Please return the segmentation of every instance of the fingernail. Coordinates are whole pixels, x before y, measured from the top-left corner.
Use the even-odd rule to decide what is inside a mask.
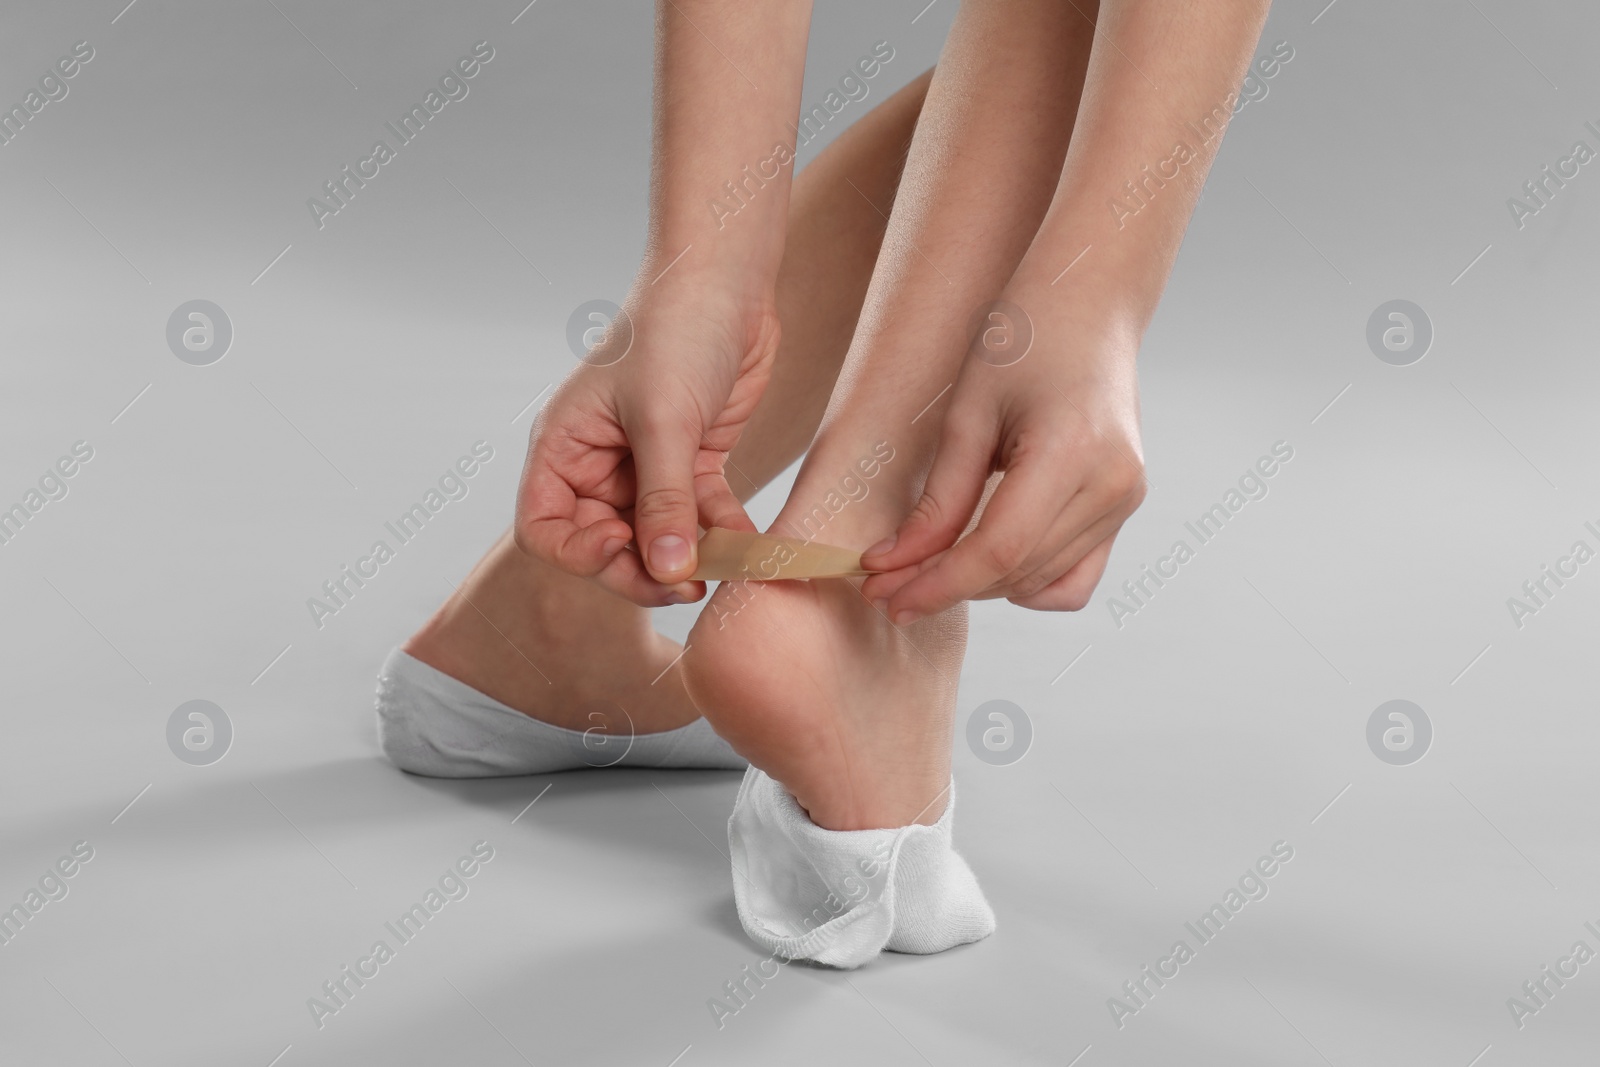
[[[607,557],[613,556],[623,548],[627,543],[627,538],[615,537],[605,541],[602,547],[603,554]]]
[[[889,603],[888,598],[879,598],[872,601],[875,608],[881,613],[886,615]]]
[[[909,610],[902,610],[895,615],[893,619],[894,624],[898,626],[905,626],[917,620],[918,616],[916,612]]]
[[[664,602],[668,605],[678,605],[690,603],[690,599],[682,594],[675,592],[669,594]]]
[[[658,538],[651,544],[649,551],[649,559],[651,570],[659,574],[676,572],[685,568],[690,561],[690,546],[681,536],[669,534]]]
[[[891,534],[890,536],[873,545],[862,554],[865,556],[877,556],[888,552],[893,549],[897,541],[897,534]]]

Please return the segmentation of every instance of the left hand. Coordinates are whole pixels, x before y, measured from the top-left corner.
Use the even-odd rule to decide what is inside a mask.
[[[1104,570],[1117,531],[1144,499],[1146,490],[1138,428],[1136,375],[1137,331],[1054,309],[1035,317],[1031,348],[1014,363],[986,329],[980,332],[958,377],[924,493],[895,535],[866,551],[863,565],[884,572],[867,578],[862,590],[899,626],[942,611],[964,600],[1000,598],[1037,610],[1079,610],[1087,603]],[[1061,294],[1007,299],[1014,305],[1044,309]],[[994,472],[1002,475],[985,505],[985,486]],[[981,518],[971,533],[962,538],[981,506]],[[1015,323],[996,323],[995,329],[1015,328]]]

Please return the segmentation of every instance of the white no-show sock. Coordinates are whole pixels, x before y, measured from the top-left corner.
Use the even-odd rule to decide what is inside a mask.
[[[927,955],[984,938],[995,930],[995,916],[970,867],[952,846],[952,825],[955,800],[953,780],[946,809],[935,825],[837,832],[818,827],[782,785],[752,766],[746,772],[728,825],[736,908],[744,931],[761,947],[788,959],[806,959],[841,968],[856,968],[872,960],[883,950]]]
[[[524,775],[613,766],[667,769],[744,769],[749,765],[701,718],[675,730],[631,736],[591,733],[563,728],[531,718],[396,648],[389,654],[378,675],[376,708],[379,744],[386,755],[400,769],[421,775],[448,779]]]

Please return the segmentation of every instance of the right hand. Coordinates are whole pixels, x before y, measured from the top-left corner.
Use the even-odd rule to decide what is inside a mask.
[[[572,574],[591,579],[616,594],[645,607],[693,601],[705,595],[705,583],[693,581],[699,527],[756,530],[725,478],[724,465],[769,381],[778,341],[777,317],[769,300],[750,313],[738,301],[707,298],[705,285],[686,278],[675,287],[630,298],[626,309],[633,323],[632,343],[625,356],[607,366],[606,345],[623,341],[608,334],[588,361],[567,376],[535,420],[518,496],[514,535],[519,548]]]

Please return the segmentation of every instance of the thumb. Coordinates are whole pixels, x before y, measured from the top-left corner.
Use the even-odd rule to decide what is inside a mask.
[[[954,411],[946,421],[930,473],[919,500],[895,535],[871,547],[863,556],[863,563],[875,571],[891,571],[914,565],[953,545],[967,526],[980,501],[991,467],[997,429],[974,432]]]
[[[688,579],[696,567],[696,545],[698,537],[698,513],[695,488],[695,466],[699,451],[699,436],[688,420],[670,409],[663,415],[650,415],[628,430],[635,466],[637,490],[634,511],[634,533],[639,550],[652,577],[667,585]]]

